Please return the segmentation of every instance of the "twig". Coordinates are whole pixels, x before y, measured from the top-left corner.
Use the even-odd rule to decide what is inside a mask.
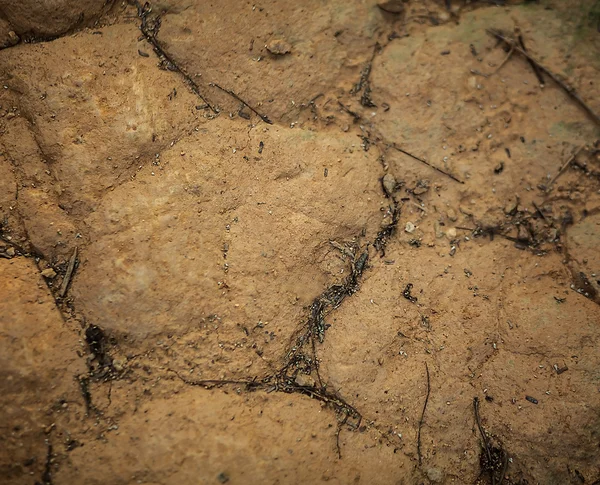
[[[504,463],[502,471],[500,477],[500,484],[502,484],[504,480],[508,467],[509,463],[509,459],[508,452],[507,454],[504,450]]]
[[[445,175],[455,181],[459,183],[463,184],[465,183],[453,175],[435,166],[423,159],[414,155],[398,146],[396,143],[392,142],[389,145],[389,146],[402,153],[420,162],[441,173]]]
[[[344,246],[333,240],[330,240],[329,242],[331,246],[338,250],[339,251],[343,254],[349,257],[353,260],[354,260],[355,256],[354,252]]]
[[[545,83],[544,79],[540,70],[538,67],[531,59],[527,58],[528,63],[529,63],[533,70],[538,80],[541,87],[544,87]],[[524,52],[527,52],[522,35],[519,33],[517,38],[519,43],[521,47]]]
[[[549,222],[545,215],[543,213],[539,206],[534,202],[536,201],[532,201],[533,206],[540,215],[545,222]]]
[[[558,178],[568,167],[573,161],[580,152],[585,146],[586,145],[581,145],[561,167],[558,172],[552,179],[549,183],[547,188],[546,189],[546,193],[550,192],[552,189],[554,183]]]
[[[492,76],[498,72],[505,64],[510,58],[512,55],[514,51],[514,47],[512,47],[506,56],[500,64],[491,73],[487,74],[474,69],[471,70],[472,73],[478,75],[488,78]]]
[[[53,446],[47,440],[47,453],[46,460],[43,473],[41,478],[43,485],[52,485],[52,472],[53,450]]]
[[[186,384],[194,386],[199,386],[211,388],[212,387],[219,387],[225,385],[244,385],[249,386],[256,383],[256,379],[244,380],[217,379],[190,380],[180,375],[176,370],[172,369],[167,369],[172,372],[182,381]]]
[[[381,46],[377,41],[373,48],[372,54],[367,64],[361,73],[359,81],[353,87],[350,91],[350,94],[355,94],[360,91],[363,87],[368,86],[369,82],[369,77],[371,73],[372,69],[372,65],[375,57],[377,53],[381,51]]]
[[[430,394],[430,376],[427,363],[425,363],[426,372],[427,380],[427,393],[418,427],[417,444],[417,448],[418,460],[420,466],[422,462],[421,445],[421,431],[424,419],[424,417]]]
[[[491,451],[489,447],[487,435],[485,433],[481,424],[479,412],[479,399],[476,397],[474,397],[473,402],[474,408],[474,412],[477,425],[482,438],[485,450],[488,457],[488,463],[492,464],[492,456]],[[491,477],[492,479],[492,485],[495,485],[495,478],[493,473]]]
[[[357,113],[353,111],[348,108],[342,103],[339,100],[338,102],[339,106],[347,113],[352,116],[355,122],[361,120],[361,116]]]
[[[76,246],[74,249],[67,268],[59,293],[60,298],[64,298],[66,294],[73,274],[75,267],[78,251]]]
[[[563,81],[555,74],[541,64],[527,52],[515,44],[513,40],[506,37],[496,30],[487,29],[487,32],[491,35],[504,42],[510,46],[537,66],[542,71],[547,75],[558,85],[585,110],[588,114],[596,123],[600,125],[600,116],[589,107],[585,102],[577,93],[574,88]]]
[[[262,119],[265,123],[273,125],[273,122],[265,115],[263,115],[241,98],[234,92],[228,89],[222,87],[215,83],[209,83],[209,85],[215,87],[228,94],[240,102]]]
[[[344,418],[340,421],[338,421],[338,424],[336,432],[336,449],[338,454],[338,458],[341,459],[342,458],[340,445],[339,440],[340,433],[343,425],[347,422],[349,415],[345,414]]]
[[[325,95],[323,94],[325,93],[319,93],[311,99],[308,103],[308,105],[314,105],[315,101],[319,98]]]

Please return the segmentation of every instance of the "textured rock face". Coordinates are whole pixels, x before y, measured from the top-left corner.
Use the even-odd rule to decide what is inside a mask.
[[[19,35],[45,36],[54,36],[62,34],[79,25],[84,25],[99,17],[108,2],[101,0],[21,0],[17,1],[11,0],[0,0],[0,16],[9,22],[14,32]]]
[[[0,440],[0,474],[2,483],[25,483],[22,476],[29,474],[40,476],[43,472],[47,452],[45,441],[57,426],[66,425],[72,419],[80,419],[84,409],[79,404],[79,390],[74,377],[85,373],[86,368],[76,351],[81,347],[76,336],[62,319],[54,304],[52,296],[44,285],[35,265],[23,257],[9,260],[0,259],[0,273],[3,277],[3,290],[0,295],[0,364],[2,371],[0,378],[0,428],[11,432],[3,431]]]
[[[0,485],[45,484],[337,484],[492,483],[481,456],[484,433],[511,458],[503,483],[599,483],[600,323],[597,295],[600,291],[600,152],[584,149],[547,192],[544,187],[578,146],[592,144],[600,132],[576,104],[550,81],[541,89],[528,63],[514,52],[511,58],[485,30],[520,28],[530,53],[573,85],[597,112],[600,37],[589,21],[595,0],[528,2],[502,9],[487,2],[451,0],[452,16],[442,0],[397,0],[380,7],[381,0],[264,0],[255,4],[231,0],[157,0],[139,11],[128,0],[67,3],[0,1],[0,56]],[[480,435],[473,398],[479,399]],[[96,25],[97,12],[111,7]]]

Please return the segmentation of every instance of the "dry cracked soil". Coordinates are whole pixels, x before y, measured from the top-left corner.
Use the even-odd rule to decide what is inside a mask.
[[[600,148],[600,3],[596,0],[486,1],[318,0],[102,2],[58,0],[13,2],[0,0],[0,322],[0,483],[5,484],[349,484],[600,484]]]

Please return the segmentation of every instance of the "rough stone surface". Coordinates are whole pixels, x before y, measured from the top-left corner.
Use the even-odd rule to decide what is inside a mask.
[[[74,16],[52,3],[71,32],[50,42],[22,43],[0,51],[0,341],[0,407],[0,476],[9,483],[186,484],[209,483],[474,483],[491,479],[481,468],[481,442],[473,412],[473,397],[479,398],[482,427],[511,457],[506,482],[516,483],[595,483],[599,478],[598,441],[600,316],[597,296],[600,189],[597,154],[591,147],[600,130],[564,92],[549,82],[541,89],[528,63],[514,54],[493,77],[474,76],[472,69],[490,74],[507,55],[484,29],[520,27],[528,49],[547,66],[569,81],[596,112],[600,110],[597,82],[600,56],[593,1],[508,2],[500,8],[485,2],[453,2],[449,13],[443,1],[402,1],[402,16],[382,11],[375,2],[268,1],[256,5],[230,1],[171,0],[152,3],[146,26],[162,16],[154,46],[141,34],[137,8],[118,3],[92,30],[72,20]],[[588,145],[547,193],[541,189],[581,144]],[[264,47],[270,39],[285,39],[293,48],[284,56],[271,56]],[[0,21],[0,42],[13,26]]]
[[[7,0],[0,0],[0,15],[11,25],[11,29],[20,35],[47,37],[57,36],[77,27],[81,27],[98,18],[105,9],[107,1],[101,0],[46,0],[42,1],[30,0],[21,0],[17,1]]]
[[[80,347],[77,334],[65,324],[55,306],[53,297],[45,286],[33,262],[22,258],[8,260],[0,258],[0,273],[2,277],[2,290],[0,294],[0,365],[3,369],[0,378],[0,406],[2,410],[0,417],[0,473],[4,484],[21,484],[26,475],[42,476],[47,457],[46,439],[56,438],[64,442],[68,441],[68,423],[74,420],[81,420],[85,410],[75,376],[86,374],[86,367],[76,353]]]

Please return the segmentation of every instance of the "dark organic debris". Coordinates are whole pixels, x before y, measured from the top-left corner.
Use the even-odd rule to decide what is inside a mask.
[[[425,363],[426,374],[427,384],[427,390],[423,408],[419,422],[418,428],[417,441],[417,448],[418,460],[420,466],[422,464],[421,441],[421,431],[428,402],[430,394],[430,376],[427,363]]]
[[[112,360],[107,352],[108,340],[104,331],[102,328],[96,325],[89,325],[85,332],[85,339],[91,352],[101,368],[111,367],[112,363]]]
[[[80,391],[84,400],[85,405],[86,409],[86,414],[90,414],[93,409],[95,409],[92,403],[92,399],[91,394],[89,388],[89,377],[81,376],[78,380],[80,387]]]
[[[53,485],[52,476],[52,464],[54,455],[53,454],[53,446],[47,441],[47,452],[46,459],[43,472],[41,478],[41,482],[35,482],[35,485]]]
[[[223,379],[191,380],[181,375],[176,370],[168,369],[186,384],[210,388],[231,385],[243,386],[247,392],[259,390],[267,392],[299,393],[320,401],[333,408],[338,415],[338,428],[336,434],[336,447],[339,457],[341,453],[339,443],[339,434],[343,426],[348,426],[352,429],[358,429],[362,420],[362,414],[335,391],[329,389],[322,381],[319,369],[319,360],[317,356],[317,344],[323,342],[328,325],[325,320],[326,316],[340,306],[345,299],[356,292],[369,260],[369,246],[371,245],[383,256],[387,244],[397,225],[400,210],[395,202],[391,208],[392,222],[378,234],[373,242],[368,244],[360,251],[358,245],[351,251],[336,243],[330,243],[352,258],[349,275],[342,281],[331,285],[317,297],[313,301],[308,310],[308,317],[300,329],[286,355],[283,367],[271,374],[250,379],[233,380]],[[306,384],[307,379],[302,377],[311,375],[315,378],[309,380],[310,384]]]
[[[206,105],[214,113],[218,113],[217,109],[211,105],[201,92],[199,86],[185,70],[170,56],[159,42],[157,37],[161,24],[161,20],[160,16],[151,16],[152,8],[149,2],[145,2],[143,5],[137,0],[129,0],[137,9],[138,16],[141,21],[140,29],[145,39],[153,48],[160,61],[162,66],[167,69],[178,73],[182,76],[190,88]]]
[[[473,401],[475,419],[482,441],[482,451],[480,457],[480,466],[483,473],[488,473],[491,479],[492,485],[496,485],[496,483],[502,484],[508,468],[509,460],[508,455],[499,443],[496,447],[492,444],[490,439],[485,432],[482,425],[479,410],[479,400],[476,396]]]
[[[487,32],[496,38],[502,41],[506,44],[513,50],[521,54],[532,63],[541,71],[547,75],[573,99],[597,124],[600,124],[600,117],[579,95],[572,86],[568,84],[547,68],[543,66],[513,40],[502,34],[502,32],[496,29],[488,29]]]
[[[376,106],[371,99],[371,91],[369,78],[372,70],[372,65],[375,57],[382,49],[381,44],[375,43],[371,57],[362,71],[359,80],[350,91],[350,94],[355,94],[364,89],[360,100],[360,104],[365,107],[376,107]],[[359,114],[357,118],[360,118]]]
[[[558,178],[569,166],[576,158],[579,153],[584,149],[585,145],[581,145],[572,154],[561,167],[557,173],[550,181],[546,186],[546,192],[550,192],[552,189],[554,183]]]
[[[222,87],[216,83],[210,83],[209,86],[215,87],[231,96],[235,99],[240,102],[262,119],[266,124],[274,124],[267,116],[262,114],[237,95],[236,93],[231,90]]]
[[[402,148],[395,143],[391,141],[388,145],[398,151],[416,160],[445,175],[455,181],[459,183],[464,184],[464,182],[453,175],[433,165],[429,162],[413,154]]]
[[[403,297],[413,303],[417,303],[417,297],[412,296],[411,293],[413,287],[413,283],[408,283],[405,288],[403,292]]]
[[[400,211],[400,207],[395,203],[390,209],[392,217],[391,221],[386,227],[379,231],[373,243],[374,248],[379,252],[381,257],[385,256],[385,249],[390,238],[390,237],[394,235],[396,231],[399,219]]]
[[[77,256],[78,250],[76,246],[74,249],[67,268],[61,287],[59,291],[59,297],[64,298],[68,290],[73,274],[77,260]]]
[[[568,371],[568,366],[558,367],[557,363],[556,365],[555,363],[553,367],[554,368],[557,374],[558,375],[559,375],[567,371]]]
[[[530,402],[534,404],[538,404],[538,400],[535,398],[530,396],[526,396],[525,399]]]
[[[535,74],[541,87],[545,85],[544,79],[542,73],[539,68],[531,59],[527,58],[527,60]],[[521,48],[522,48],[524,52],[527,52],[524,41],[523,37],[517,28],[517,39]]]

